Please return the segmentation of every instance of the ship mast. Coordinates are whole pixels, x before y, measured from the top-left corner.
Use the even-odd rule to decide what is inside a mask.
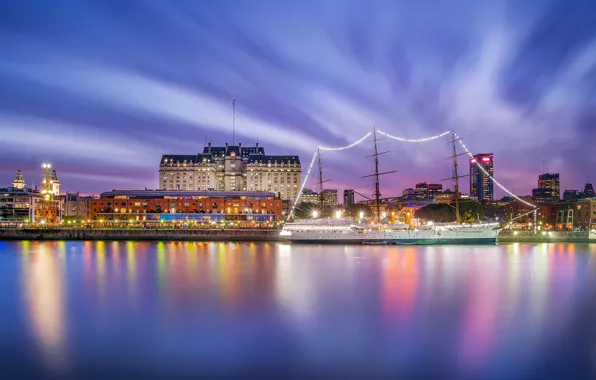
[[[328,182],[330,181],[328,180],[323,180],[323,172],[322,170],[323,168],[321,160],[321,153],[319,148],[317,151],[318,160],[319,178],[318,184],[317,182],[319,193],[319,198],[321,209],[324,205],[323,183]]]
[[[452,156],[446,159],[453,159],[453,177],[445,179],[443,180],[454,180],[455,204],[455,209],[456,221],[458,224],[461,222],[459,202],[460,200],[459,179],[464,177],[468,177],[470,175],[460,175],[458,169],[458,161],[457,157],[467,153],[457,153],[456,142],[460,140],[458,137],[457,139],[455,133],[452,129],[451,133],[452,139],[450,142],[452,145]]]
[[[397,172],[395,171],[391,171],[379,173],[379,161],[378,157],[379,155],[388,153],[390,151],[378,152],[378,147],[377,142],[383,139],[377,139],[376,134],[376,127],[374,127],[373,132],[374,154],[370,156],[367,156],[367,158],[374,157],[375,165],[375,170],[374,174],[364,176],[361,178],[374,177],[375,191],[374,195],[375,197],[375,206],[376,210],[377,220],[380,224],[381,219],[380,210],[380,201],[381,197],[380,188],[380,183],[379,176]]]
[[[460,193],[459,195],[459,179],[458,166],[457,151],[455,141],[455,135],[453,130],[452,133],[452,146],[453,152],[452,150],[453,157],[454,167],[453,165],[455,184],[454,188],[455,192],[455,205],[456,221],[459,225],[460,221],[459,202]]]

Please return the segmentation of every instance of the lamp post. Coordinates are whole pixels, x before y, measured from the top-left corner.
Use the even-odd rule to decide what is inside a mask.
[[[313,210],[312,213],[313,218],[315,218],[315,220],[318,216],[318,212],[317,210]]]

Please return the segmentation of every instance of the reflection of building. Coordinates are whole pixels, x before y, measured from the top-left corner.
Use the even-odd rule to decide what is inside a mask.
[[[343,206],[345,207],[350,206],[355,204],[355,198],[354,200],[355,194],[354,190],[350,189],[346,189],[343,193]]]
[[[319,204],[320,202],[320,198],[319,194],[315,192],[310,189],[305,188],[304,190],[303,188],[302,194],[300,198],[300,202],[303,203],[308,203]]]
[[[223,147],[212,147],[210,142],[199,155],[162,155],[159,171],[159,188],[167,190],[205,191],[266,191],[278,193],[281,199],[288,200],[294,200],[298,194],[301,177],[301,168],[299,156],[271,156],[265,155],[264,149],[257,144],[253,147],[244,147],[240,144],[232,146],[227,144]]]
[[[491,177],[494,177],[493,158],[494,158],[492,153],[488,153],[484,154],[478,154],[470,159],[470,197],[480,200],[493,200],[494,196],[493,183],[489,176],[485,174],[485,170]],[[484,170],[484,171],[478,167],[481,166]]]
[[[538,180],[538,188],[532,190],[532,197],[534,201],[539,202],[545,202],[558,201],[560,198],[560,190],[559,173],[545,173],[539,175]]]
[[[338,196],[338,191],[335,189],[324,189],[320,195],[323,203],[323,206],[329,206],[333,207],[337,206]]]
[[[83,219],[87,219],[89,210],[90,203],[93,197],[85,196],[80,196],[78,192],[76,193],[66,193],[63,200],[62,205],[62,217],[74,218]]]
[[[103,193],[99,197],[91,200],[89,215],[91,219],[120,220],[158,221],[163,220],[170,221],[174,220],[219,221],[225,220],[238,221],[266,221],[282,219],[282,200],[276,197],[276,193],[266,192],[219,192],[147,190],[116,190]]]

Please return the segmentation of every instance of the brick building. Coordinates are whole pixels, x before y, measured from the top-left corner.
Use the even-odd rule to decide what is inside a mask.
[[[266,192],[170,191],[162,190],[114,190],[109,192],[102,193],[99,198],[91,200],[89,215],[92,220],[103,220],[167,221],[180,220],[213,221],[233,220],[242,221],[264,221],[283,220],[283,201],[276,197],[276,193]]]

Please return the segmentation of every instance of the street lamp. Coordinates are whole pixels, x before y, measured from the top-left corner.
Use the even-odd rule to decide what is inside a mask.
[[[365,212],[361,211],[359,213],[359,218],[361,221],[364,217],[364,213]]]
[[[313,210],[312,213],[313,218],[315,218],[315,220],[318,216],[318,212],[317,210]]]
[[[335,213],[335,215],[336,219],[340,219],[341,217],[342,212],[341,210],[337,210]]]

